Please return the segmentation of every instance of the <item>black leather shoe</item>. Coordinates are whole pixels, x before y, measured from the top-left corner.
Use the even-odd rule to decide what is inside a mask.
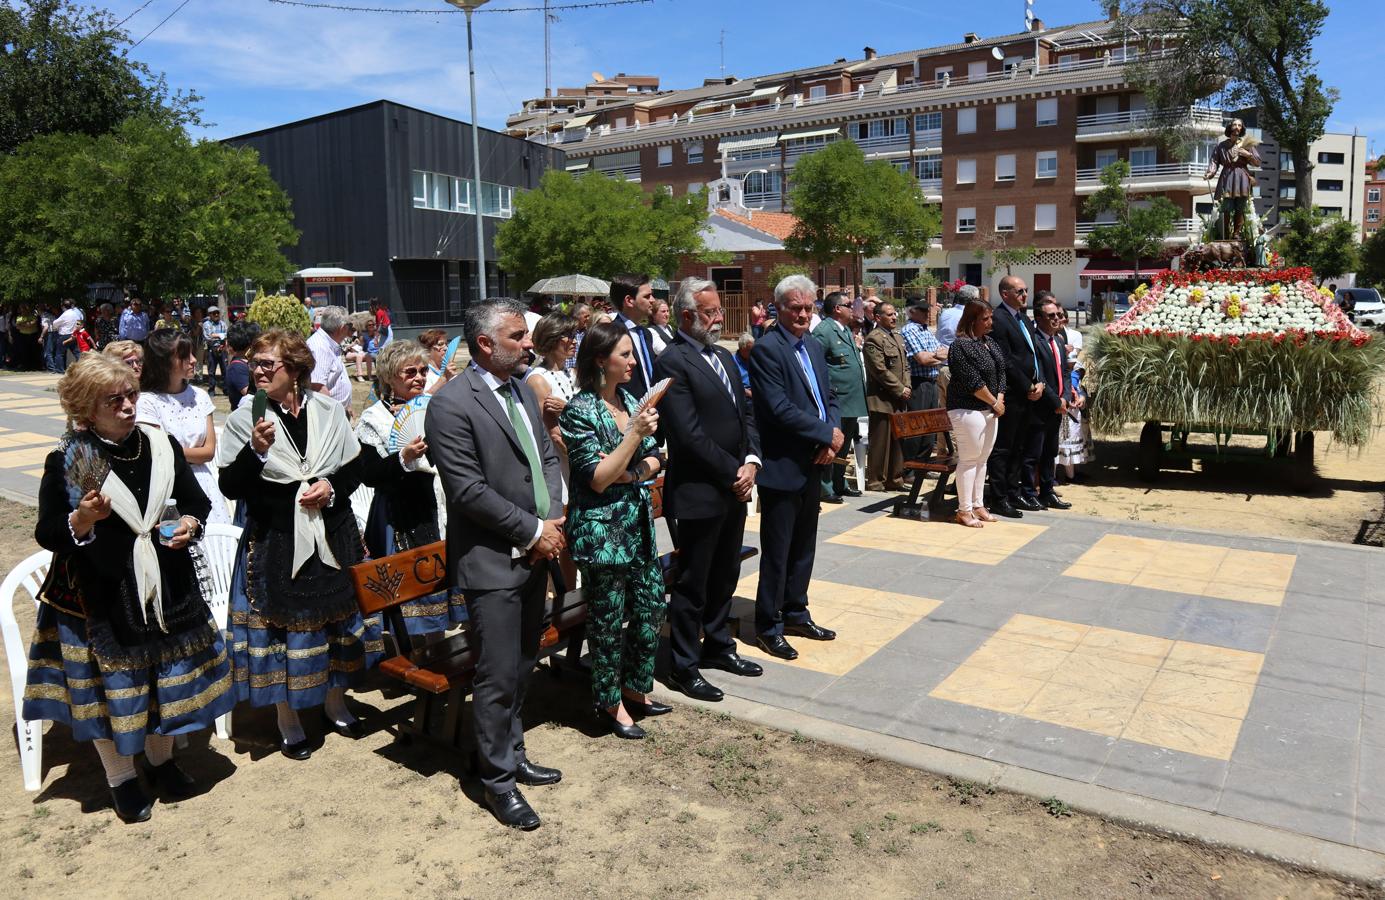
[[[742,658],[737,654],[733,652],[715,657],[703,658],[700,663],[701,667],[711,668],[720,670],[744,677],[757,677],[763,675],[763,668],[758,663]]]
[[[859,497],[863,495],[863,492],[851,487],[843,487],[839,492],[841,496],[848,497]]]
[[[1014,504],[1020,509],[1030,511],[1043,511],[1045,507],[1036,497],[1022,496]]]
[[[111,788],[112,804],[117,815],[124,823],[131,824],[147,821],[151,816],[153,800],[145,793],[137,777],[131,779]]]
[[[757,646],[774,657],[791,661],[797,659],[799,654],[782,636],[776,635],[774,636],[761,636],[756,639]]]
[[[720,702],[724,696],[723,691],[708,682],[696,671],[689,671],[680,673],[670,673],[665,682],[669,687],[695,699],[710,702]]]
[[[323,712],[323,721],[326,729],[343,737],[354,740],[359,739],[365,735],[365,729],[362,723],[357,719],[348,724],[341,724],[332,719]]]
[[[146,766],[146,771],[161,797],[166,801],[178,801],[192,796],[196,789],[196,782],[178,767],[171,758],[161,766]]]
[[[562,778],[561,770],[536,765],[526,760],[521,760],[516,769],[515,780],[520,784],[528,786],[542,786],[555,784],[560,782]]]
[[[825,641],[835,640],[836,635],[834,631],[819,626],[811,620],[803,623],[784,623],[784,634],[804,637],[812,640]]]
[[[1050,493],[1039,496],[1039,501],[1045,508],[1052,509],[1064,510],[1072,508],[1072,503],[1063,500],[1053,493]]]
[[[638,701],[626,696],[622,696],[622,702],[627,712],[634,716],[648,717],[664,715],[673,711],[673,706],[656,702],[647,698],[643,701]]]
[[[841,504],[844,502],[841,496],[833,494],[825,494],[820,497],[821,503],[834,504]]]
[[[487,791],[485,795],[485,803],[500,823],[508,827],[531,832],[541,826],[541,820],[527,802],[518,788],[510,791],[497,795]]]
[[[312,754],[312,750],[310,740],[306,738],[304,740],[294,743],[290,743],[286,741],[281,741],[281,753],[286,757],[293,760],[301,761],[309,759]]]
[[[596,711],[598,717],[609,729],[613,733],[620,738],[630,740],[641,740],[647,735],[637,724],[625,725],[619,722],[617,718],[605,709],[599,708]]]
[[[1008,499],[1002,499],[988,507],[989,511],[996,515],[1008,518],[1018,519],[1023,517],[1023,513],[1018,510]]]

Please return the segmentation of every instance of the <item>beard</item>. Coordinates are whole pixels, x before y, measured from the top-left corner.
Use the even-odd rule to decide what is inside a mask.
[[[492,355],[492,363],[497,369],[512,374],[524,358],[524,351],[518,351],[512,352],[503,351],[498,348]]]
[[[705,346],[711,346],[720,340],[722,329],[720,324],[714,325],[709,328],[704,326],[698,321],[694,321],[687,329],[688,334]]]

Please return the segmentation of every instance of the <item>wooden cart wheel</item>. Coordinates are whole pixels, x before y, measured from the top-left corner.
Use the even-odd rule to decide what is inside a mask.
[[[1314,433],[1310,431],[1299,432],[1295,435],[1294,458],[1293,466],[1295,483],[1299,488],[1308,487],[1313,483],[1315,475],[1314,460]]]
[[[1164,444],[1161,423],[1151,421],[1145,423],[1140,436],[1137,469],[1140,479],[1147,482],[1155,481],[1159,475]]]

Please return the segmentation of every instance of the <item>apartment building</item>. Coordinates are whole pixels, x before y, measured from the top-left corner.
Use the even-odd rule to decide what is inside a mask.
[[[1036,19],[1031,30],[989,38],[968,33],[957,44],[884,55],[866,47],[861,58],[752,78],[713,80],[701,87],[626,98],[569,119],[532,138],[564,149],[568,171],[596,170],[680,195],[726,178],[738,180],[746,207],[783,211],[795,161],[835,140],[854,140],[871,159],[884,160],[917,177],[927,197],[941,206],[943,228],[934,250],[921,260],[871,260],[870,270],[901,273],[922,268],[978,284],[994,280],[991,255],[977,249],[1000,241],[1038,251],[1014,272],[1074,302],[1130,274],[1129,267],[1087,249],[1084,238],[1097,225],[1082,212],[1085,200],[1099,188],[1100,169],[1117,158],[1131,161],[1133,191],[1170,197],[1182,213],[1166,242],[1172,254],[1198,236],[1197,206],[1211,201],[1203,175],[1208,154],[1221,135],[1224,115],[1220,108],[1152,109],[1127,79],[1128,64],[1139,51],[1137,33],[1119,18],[1049,29]],[[1148,136],[1151,125],[1171,118],[1207,136],[1188,159],[1173,159]]]
[[[1382,191],[1385,187],[1385,172],[1373,161],[1365,165],[1366,176],[1364,183],[1365,197],[1363,223],[1363,239],[1369,238],[1377,232],[1381,226],[1382,219],[1385,215],[1385,203],[1382,203]]]
[[[1309,157],[1312,162],[1312,202],[1327,214],[1363,222],[1366,198],[1366,180],[1367,140],[1363,134],[1326,133],[1310,146]],[[1297,190],[1294,161],[1273,135],[1257,128],[1257,110],[1240,110],[1233,115],[1243,119],[1252,133],[1262,139],[1258,149],[1263,165],[1256,173],[1255,207],[1264,227],[1272,229],[1280,224],[1282,213],[1295,207]],[[1211,211],[1210,198],[1205,207],[1197,209],[1200,215]]]
[[[608,105],[623,103],[631,97],[658,94],[660,81],[657,76],[619,74],[613,79],[608,79],[599,72],[592,72],[592,81],[581,87],[559,87],[548,92],[543,97],[526,100],[522,109],[508,116],[506,122],[506,132],[513,136],[526,138],[550,132]]]

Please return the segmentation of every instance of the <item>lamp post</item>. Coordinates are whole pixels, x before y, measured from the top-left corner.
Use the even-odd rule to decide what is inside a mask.
[[[484,236],[484,222],[479,149],[479,128],[477,113],[472,20],[473,12],[490,0],[445,0],[450,4],[463,10],[466,18],[472,134],[473,174],[473,201],[475,205],[476,219],[477,301],[484,300],[487,290]]]

